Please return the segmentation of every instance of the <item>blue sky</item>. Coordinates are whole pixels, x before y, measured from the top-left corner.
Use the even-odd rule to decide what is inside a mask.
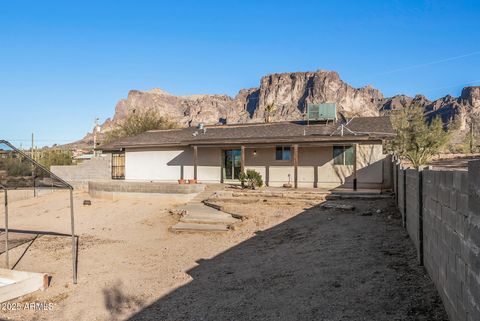
[[[175,94],[208,93],[222,93],[233,95],[241,88],[258,86],[260,77],[269,73],[325,69],[338,71],[343,80],[358,87],[370,84],[388,96],[400,93],[411,95],[423,93],[433,100],[447,94],[458,95],[465,85],[480,85],[480,3],[476,1],[302,1],[148,1],[144,0],[128,1],[45,1],[0,0],[0,102],[1,118],[0,137],[8,139],[17,145],[27,145],[33,131],[41,145],[63,143],[81,138],[93,125],[96,116],[102,120],[113,115],[115,104],[132,89],[146,90],[157,87]]]

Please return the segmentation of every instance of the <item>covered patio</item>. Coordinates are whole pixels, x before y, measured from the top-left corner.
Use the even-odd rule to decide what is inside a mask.
[[[288,184],[295,188],[321,188],[328,189],[343,186],[357,191],[360,182],[363,189],[367,188],[381,189],[390,175],[384,171],[389,171],[389,163],[381,153],[382,141],[366,141],[358,139],[354,141],[342,142],[333,141],[296,143],[292,144],[253,143],[220,145],[221,146],[211,144],[191,146],[193,174],[193,178],[202,183],[206,177],[200,173],[208,165],[203,154],[216,154],[216,159],[220,158],[219,167],[220,176],[218,178],[220,182],[229,184],[238,183],[240,173],[250,169],[257,171],[262,175],[266,186],[279,187]],[[180,179],[187,179],[188,169],[182,168]]]

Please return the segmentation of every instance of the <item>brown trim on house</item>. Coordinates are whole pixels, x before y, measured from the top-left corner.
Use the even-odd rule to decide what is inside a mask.
[[[245,160],[245,146],[243,145],[241,145],[241,172],[244,173],[245,171],[245,165],[246,167]]]
[[[233,144],[231,139],[207,139],[191,141],[185,141],[183,142],[189,145],[191,144],[202,145],[217,145],[230,144],[234,145],[249,144],[260,144],[265,143],[288,144],[304,142],[353,142],[358,141],[381,140],[381,138],[368,135],[360,135],[338,136],[313,136],[300,136],[280,137],[258,138],[247,138],[235,139]]]
[[[354,156],[353,165],[353,190],[356,191],[357,189],[357,158],[358,144],[356,143],[354,144],[353,145],[353,158]]]
[[[378,138],[374,138],[370,139],[364,139],[342,140],[314,141],[298,142],[299,147],[316,147],[320,146],[345,145],[357,143],[360,144],[383,144],[383,140]],[[112,149],[108,150],[104,149],[103,152],[114,152],[127,149],[132,150],[141,150],[146,149],[153,150],[157,148],[173,148],[177,147],[182,148],[188,147],[194,145],[167,145],[159,144],[157,145],[136,145],[126,146],[122,148]],[[267,143],[263,142],[243,143],[244,148],[258,148],[275,147],[279,145],[288,145],[281,142],[277,143],[273,143],[270,139]],[[233,149],[238,148],[243,145],[240,143],[235,143],[229,142],[224,144],[218,144],[198,145],[199,147],[206,148],[231,148]],[[352,138],[357,138],[357,136],[353,136]]]
[[[293,157],[294,175],[294,187],[295,189],[298,188],[298,144],[295,144],[291,147],[293,147]]]
[[[193,155],[194,173],[194,179],[196,180],[198,179],[197,175],[198,171],[197,167],[198,163],[198,148],[197,146],[193,146]]]

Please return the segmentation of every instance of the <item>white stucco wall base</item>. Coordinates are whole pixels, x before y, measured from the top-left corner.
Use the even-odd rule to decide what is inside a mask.
[[[172,150],[150,151],[139,151],[131,152],[127,151],[125,154],[125,180],[141,180],[164,181],[177,181],[180,177],[181,166],[172,164],[168,164],[170,163],[183,152],[183,149],[170,149]]]

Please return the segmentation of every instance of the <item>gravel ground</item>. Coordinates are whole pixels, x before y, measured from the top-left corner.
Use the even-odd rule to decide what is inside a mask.
[[[174,234],[167,230],[177,221],[168,211],[174,205],[152,200],[123,200],[115,201],[92,199],[92,206],[82,206],[83,200],[90,198],[87,194],[75,193],[77,233],[79,237],[79,277],[77,286],[71,284],[70,238],[66,237],[42,236],[11,251],[11,262],[18,262],[16,269],[20,270],[49,273],[52,277],[49,289],[8,302],[20,307],[28,303],[52,303],[52,310],[0,309],[0,320],[86,320],[90,321],[125,320],[279,320],[386,320],[447,320],[439,298],[431,282],[415,261],[415,250],[402,227],[390,200],[366,201],[337,201],[357,206],[354,211],[327,210],[300,203],[280,206],[271,201],[245,205],[226,204],[231,210],[249,216],[235,230],[219,234]],[[35,199],[11,203],[11,228],[69,232],[68,194],[57,193]]]
[[[325,210],[318,206],[305,210],[276,226],[259,231],[251,238],[209,260],[198,262],[199,266],[187,272],[193,278],[192,282],[164,297],[134,316],[131,320],[364,320],[391,320],[448,320],[440,299],[432,283],[422,268],[416,262],[416,252],[401,225],[400,218],[389,200],[369,201],[336,201],[336,203],[353,205],[357,208],[353,211]],[[284,215],[284,209],[270,205],[230,205],[231,210],[246,214],[261,227],[269,218]]]

